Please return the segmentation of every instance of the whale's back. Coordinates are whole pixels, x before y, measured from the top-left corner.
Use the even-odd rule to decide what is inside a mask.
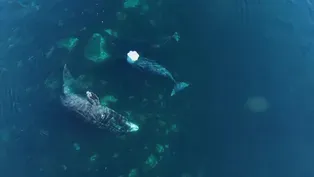
[[[75,112],[81,115],[84,120],[89,121],[93,120],[97,116],[93,111],[93,105],[86,99],[78,95],[74,94],[66,94],[61,97],[61,101],[63,105],[64,106],[70,110]]]
[[[116,112],[108,107],[99,104],[99,101],[93,100],[99,97],[90,97],[87,95],[84,97],[81,96],[72,92],[70,86],[74,81],[74,80],[65,64],[63,72],[63,94],[61,98],[62,105],[68,109],[80,115],[83,120],[96,126],[101,129],[106,129],[111,132],[120,134],[121,133],[134,132],[139,129],[137,125],[133,123],[128,121],[126,117]],[[90,91],[86,93],[91,93]]]

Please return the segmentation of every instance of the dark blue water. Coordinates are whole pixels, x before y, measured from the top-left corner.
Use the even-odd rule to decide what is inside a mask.
[[[128,176],[131,169],[137,169],[139,176],[158,176],[162,177],[187,176],[199,177],[216,176],[226,177],[261,176],[297,176],[304,177],[313,176],[313,89],[312,47],[313,31],[313,6],[310,1],[256,1],[250,0],[191,2],[193,1],[165,1],[159,7],[157,1],[147,2],[151,7],[147,13],[141,14],[138,9],[123,9],[123,1],[76,1],[68,0],[47,2],[39,0],[33,3],[24,0],[22,5],[16,2],[0,2],[0,81],[0,171],[3,176],[10,177],[23,176],[27,177],[84,176]],[[61,106],[59,98],[62,93],[62,69],[64,64],[68,65],[74,77],[86,75],[84,84],[76,92],[80,94],[90,89],[101,97],[105,95],[114,95],[119,101],[109,105],[121,114],[131,113],[131,118],[140,125],[140,131],[123,137],[119,137],[89,125]],[[178,80],[191,82],[191,86],[174,97],[169,97],[173,84],[169,80],[140,71],[126,63],[125,54],[130,50],[136,50],[146,57],[156,60],[170,70]],[[113,28],[122,36],[110,42],[109,51],[112,57],[106,62],[95,64],[84,57],[84,49],[92,33],[102,33],[105,28]],[[79,38],[79,44],[70,52],[56,47],[50,58],[46,58],[45,54],[61,39],[73,36]],[[253,111],[247,103],[247,99],[258,96],[267,99],[268,108],[259,112]],[[181,38],[179,42],[172,41],[158,48],[152,47],[176,31],[180,33]],[[154,168],[150,168],[144,163],[151,154],[158,158],[158,163]],[[46,85],[47,78],[53,78],[58,85],[53,90]],[[127,13],[127,20],[119,21],[116,16],[117,11]],[[157,144],[164,146],[164,152],[158,153],[156,149]],[[75,150],[74,143],[79,144],[80,150]],[[89,159],[94,155],[98,155],[94,162]],[[178,130],[169,130],[174,125],[178,126]],[[154,20],[155,26],[149,21]]]

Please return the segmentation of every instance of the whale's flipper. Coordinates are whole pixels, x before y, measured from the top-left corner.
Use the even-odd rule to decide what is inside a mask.
[[[63,70],[63,90],[64,94],[69,94],[73,92],[71,90],[70,87],[74,80],[69,70],[68,69],[66,64],[65,63]]]
[[[88,99],[88,101],[92,104],[96,105],[100,105],[99,97],[94,93],[90,91],[86,91],[86,95]]]

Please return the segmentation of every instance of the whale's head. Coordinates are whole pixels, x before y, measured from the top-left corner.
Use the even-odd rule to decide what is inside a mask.
[[[135,132],[139,130],[139,126],[134,123],[127,121],[126,123],[128,127],[128,132]]]
[[[97,117],[95,120],[94,124],[98,125],[99,128],[106,129],[113,133],[122,134],[136,132],[139,130],[139,126],[136,124],[132,122],[126,117],[114,111],[114,110],[104,106],[98,106],[97,109],[97,113],[95,114]]]

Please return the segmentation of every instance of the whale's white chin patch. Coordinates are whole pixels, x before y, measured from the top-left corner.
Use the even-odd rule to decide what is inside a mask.
[[[126,122],[126,123],[130,128],[129,132],[135,132],[139,130],[139,126],[135,124],[130,122]]]
[[[129,51],[127,54],[127,60],[129,63],[133,63],[137,61],[139,58],[139,54],[135,51]]]

